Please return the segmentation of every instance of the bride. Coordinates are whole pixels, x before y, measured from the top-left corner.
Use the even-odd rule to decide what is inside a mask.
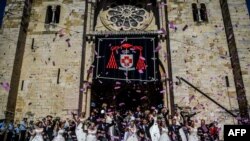
[[[180,121],[181,123],[181,116],[177,113],[176,112],[174,117],[173,117],[176,121],[176,125],[178,125],[182,127],[180,128],[178,132],[179,132],[180,137],[182,141],[188,141],[187,137],[184,131],[182,126],[181,126]]]
[[[97,129],[95,123],[91,123],[91,124],[88,128],[88,134],[86,140],[87,141],[97,141],[96,132],[97,134]]]
[[[157,121],[157,116],[156,115],[157,111],[156,111],[152,114],[154,115],[150,115],[151,123],[153,122],[153,124],[150,128],[149,130],[151,138],[152,141],[158,141],[160,138],[160,132],[159,127]]]
[[[161,135],[159,141],[171,141],[171,140],[168,135],[168,128],[166,124],[165,120],[162,120],[161,131]]]
[[[83,123],[84,119],[79,117],[78,116],[73,114],[73,117],[75,121],[76,125],[75,133],[77,138],[77,141],[85,141],[86,139],[86,134],[83,130],[83,125],[84,127]]]
[[[138,141],[138,138],[136,134],[137,132],[136,126],[134,121],[132,119],[130,122],[130,126],[128,128],[128,136],[126,140],[127,141]]]
[[[64,132],[65,132],[64,128],[64,124],[62,123],[59,124],[59,123],[56,124],[57,136],[52,140],[55,141],[65,141],[64,137],[63,136]]]
[[[39,121],[36,123],[35,130],[32,130],[34,131],[30,134],[35,135],[35,137],[30,141],[44,141],[43,138],[42,134],[43,132],[42,122],[40,121]]]
[[[198,129],[194,128],[194,122],[195,121],[191,120],[191,125],[189,127],[190,135],[189,133],[188,140],[191,141],[199,141],[198,137],[197,136],[197,130]]]

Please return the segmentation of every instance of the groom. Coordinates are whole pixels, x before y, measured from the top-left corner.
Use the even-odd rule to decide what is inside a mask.
[[[203,118],[201,121],[201,125],[198,129],[198,133],[197,133],[199,137],[200,135],[200,140],[203,141],[212,141],[211,134],[210,136],[209,130],[209,126],[205,124],[205,120]]]
[[[143,119],[141,125],[139,125],[139,132],[138,130],[140,137],[141,135],[141,140],[150,140],[151,137],[150,136],[149,128],[153,125],[149,126],[148,123],[147,119]]]
[[[181,127],[181,126],[176,124],[176,119],[172,119],[172,125],[169,126],[169,131],[171,140],[174,141],[181,141],[181,137],[179,131],[179,130]]]

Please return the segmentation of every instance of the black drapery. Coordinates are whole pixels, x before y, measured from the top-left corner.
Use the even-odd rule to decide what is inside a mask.
[[[157,37],[155,36],[139,37],[133,36],[122,36],[114,37],[110,36],[108,37],[100,36],[96,38],[95,56],[94,69],[94,79],[100,79],[110,81],[114,80],[123,81],[151,82],[158,81],[160,77],[158,65],[158,53],[155,49],[157,48],[158,44]]]

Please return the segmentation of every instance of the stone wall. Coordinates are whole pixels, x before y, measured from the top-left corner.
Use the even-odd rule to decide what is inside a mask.
[[[237,110],[238,106],[234,81],[229,54],[220,4],[219,1],[199,0],[200,3],[205,3],[208,13],[208,22],[198,24],[193,21],[192,7],[191,4],[197,2],[196,0],[188,1],[181,3],[175,3],[174,1],[170,0],[168,6],[168,11],[169,21],[174,23],[178,30],[170,29],[170,44],[172,59],[172,67],[174,82],[179,81],[174,77],[178,76],[182,77],[204,92],[209,96],[225,107],[230,110]],[[200,123],[200,119],[205,119],[209,123],[215,120],[222,124],[231,124],[236,122],[232,117],[219,107],[195,90],[183,82],[178,85],[174,84],[175,103],[182,107],[189,107],[196,112],[201,112],[194,117],[197,127]],[[230,87],[227,87],[225,77],[228,76]],[[188,26],[186,30],[182,30],[186,25]]]
[[[16,119],[29,116],[34,119],[40,118],[46,114],[50,114],[54,116],[67,116],[73,111],[79,111],[79,89],[81,89],[80,83],[81,65],[85,66],[83,80],[90,81],[87,77],[87,71],[90,67],[93,61],[94,51],[93,49],[94,45],[92,41],[87,42],[85,46],[86,55],[82,56],[83,38],[85,1],[81,0],[62,0],[58,1],[48,0],[36,0],[32,6],[31,16],[28,29],[23,60],[18,88],[16,107]],[[186,79],[198,88],[230,110],[237,111],[238,107],[233,75],[220,4],[219,1],[203,0],[199,1],[205,3],[208,11],[208,23],[197,24],[193,20],[191,3],[198,0],[194,0],[178,3],[173,0],[168,0],[168,19],[177,27],[176,31],[170,28],[170,48],[172,59],[172,70],[174,81],[173,85],[175,102],[179,107],[190,107],[193,111],[200,112],[194,118],[198,127],[200,119],[206,119],[208,123],[216,120],[222,124],[231,123],[237,123],[231,116],[192,88],[184,83],[177,85],[176,75]],[[5,17],[3,27],[0,31],[0,82],[7,84],[11,84],[12,71],[14,62],[24,5],[23,1],[13,2],[7,6],[6,10],[11,9],[12,14]],[[235,37],[238,50],[243,78],[248,101],[250,100],[250,79],[249,48],[248,44],[249,40],[249,29],[250,24],[249,17],[244,0],[228,0],[229,7],[234,30]],[[52,4],[61,5],[61,10],[60,23],[55,26],[46,26],[44,25],[47,6]],[[4,118],[4,113],[8,99],[9,91],[2,88],[0,90],[0,118]],[[92,1],[89,1],[87,21],[86,26],[88,35],[93,29],[93,19],[94,7]],[[160,58],[163,62],[166,69],[168,60],[164,60],[167,51],[166,40],[161,41],[162,47],[160,54]],[[89,109],[90,101],[91,94],[88,90],[83,97],[82,107]],[[162,14],[160,28],[165,27],[164,9],[159,9]],[[228,76],[230,88],[226,86],[225,76]],[[156,25],[150,25],[149,30],[156,30]],[[105,26],[97,31],[106,31]],[[182,31],[186,25],[188,26],[186,30]],[[58,37],[61,32],[63,37]],[[82,57],[84,60],[83,64],[81,64]],[[100,26],[101,22],[96,25]]]
[[[3,113],[6,113],[7,105],[9,94],[11,88],[7,86],[9,85],[10,87],[11,83],[11,80],[13,68],[15,57],[17,46],[18,39],[21,26],[21,21],[23,14],[24,0],[21,0],[17,1],[7,1],[7,5],[5,9],[6,13],[6,14],[3,21],[3,25],[1,29],[0,30],[0,82],[6,86],[5,89],[1,86],[0,91],[0,119],[5,118],[5,114]]]
[[[46,114],[63,117],[69,115],[73,112],[78,111],[79,102],[80,78],[82,47],[83,23],[83,19],[85,8],[85,2],[82,0],[64,0],[58,1],[44,0],[42,1],[34,1],[32,8],[32,13],[29,26],[24,55],[20,81],[19,84],[15,118],[20,119],[23,117],[29,117],[35,119],[42,117]],[[54,26],[52,25],[45,25],[45,19],[47,7],[49,5],[55,5],[61,5],[60,22]]]

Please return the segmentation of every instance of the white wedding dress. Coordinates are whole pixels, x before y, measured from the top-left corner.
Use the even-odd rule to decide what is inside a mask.
[[[83,131],[82,126],[83,126],[82,121],[81,124],[80,122],[76,128],[75,133],[76,133],[77,141],[86,141],[86,133]]]
[[[158,125],[156,121],[157,121],[157,117],[154,117],[154,123],[153,124],[149,130],[151,138],[151,141],[159,141],[160,137],[160,131]]]
[[[184,141],[188,141],[187,138],[187,137],[182,127],[181,129],[180,127],[179,131],[180,137],[181,135],[181,140]]]
[[[184,128],[180,128],[179,131],[180,136],[182,141],[188,141],[187,138],[187,137],[183,129]],[[180,124],[182,119],[181,116],[174,116],[174,119],[176,119],[176,125],[182,126],[180,125],[182,124]]]
[[[64,131],[65,133],[64,129],[60,129],[58,132],[57,136],[52,140],[55,141],[65,141],[65,140],[63,136]]]
[[[199,141],[198,137],[197,136],[197,129],[196,128],[192,128],[191,126],[189,137],[188,135],[188,140],[191,141]]]
[[[43,130],[42,128],[38,129],[35,129],[35,134],[36,134],[34,138],[33,137],[32,141],[44,141],[43,138],[42,134]]]
[[[88,133],[86,141],[97,141],[96,132],[97,134],[97,129],[96,128],[93,130],[88,129]]]
[[[166,127],[167,128],[162,128],[162,133],[160,137],[159,141],[171,141],[170,137],[168,135],[168,128]]]
[[[129,130],[128,134],[127,132],[128,136],[126,140],[127,141],[138,141],[138,136],[137,138],[136,131],[137,131],[136,127],[130,127]]]

